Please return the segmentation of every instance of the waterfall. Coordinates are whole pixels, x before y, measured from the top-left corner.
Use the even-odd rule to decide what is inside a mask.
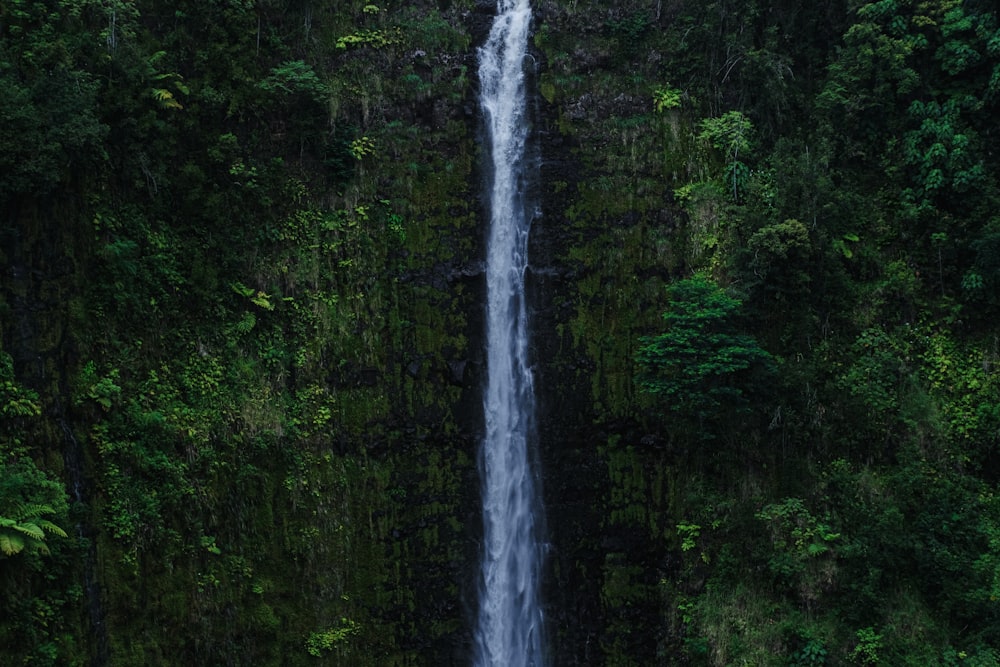
[[[498,0],[498,12],[486,43],[479,51],[481,98],[491,160],[489,172],[490,229],[487,250],[487,286],[486,327],[488,377],[484,395],[485,433],[480,454],[484,534],[477,621],[475,631],[476,667],[541,667],[543,663],[543,622],[539,598],[542,550],[538,535],[542,514],[528,450],[535,438],[533,377],[528,360],[528,328],[524,282],[527,265],[527,241],[531,218],[526,192],[530,174],[526,173],[525,146],[527,134],[524,68],[531,17],[530,0]]]
[[[102,667],[109,663],[109,641],[102,601],[100,585],[97,576],[97,551],[93,528],[87,525],[82,519],[76,523],[76,535],[81,544],[87,544],[87,549],[83,558],[83,592],[90,623],[92,638],[95,643],[95,652],[90,663],[91,667]],[[56,407],[59,423],[64,435],[64,460],[70,483],[71,501],[78,506],[86,506],[88,502],[85,492],[83,449],[64,416],[62,406],[57,403]]]

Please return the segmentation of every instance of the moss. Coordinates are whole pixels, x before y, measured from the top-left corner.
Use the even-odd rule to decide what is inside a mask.
[[[556,103],[556,86],[550,75],[547,73],[542,75],[539,84],[539,92],[544,100],[550,104]]]

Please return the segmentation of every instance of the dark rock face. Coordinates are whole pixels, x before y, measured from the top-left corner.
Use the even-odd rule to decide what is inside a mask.
[[[613,499],[616,482],[609,477],[618,465],[632,468],[643,464],[628,451],[658,452],[657,437],[646,432],[634,402],[631,381],[631,350],[647,323],[658,318],[656,299],[669,269],[649,251],[654,239],[669,235],[673,220],[654,153],[635,152],[636,138],[653,133],[649,97],[624,83],[635,74],[606,43],[607,22],[618,20],[593,2],[573,10],[559,2],[540,2],[536,8],[536,98],[534,124],[539,160],[538,213],[531,231],[529,279],[540,432],[539,455],[550,544],[546,595],[553,665],[594,665],[625,655],[641,664],[653,664],[664,644],[662,628],[656,628],[660,610],[659,577],[669,570],[662,548],[641,523],[617,518],[624,502],[633,510],[649,498]],[[651,523],[667,521],[657,500],[647,513]],[[649,197],[635,194],[649,187]]]
[[[564,332],[572,314],[574,269],[565,259],[572,244],[571,227],[564,214],[570,203],[568,196],[582,177],[582,167],[571,151],[571,144],[555,128],[558,110],[537,97],[540,168],[539,184],[540,208],[532,228],[530,255],[532,268],[529,277],[532,311],[533,348],[536,359],[539,435],[539,461],[542,474],[549,542],[548,583],[545,593],[554,665],[592,665],[600,660],[599,640],[603,625],[596,575],[603,559],[594,529],[601,524],[602,510],[599,489],[605,473],[596,452],[594,435],[588,426],[593,421],[587,377],[576,370],[587,366],[587,360],[574,353],[570,337]],[[552,186],[556,182],[566,184],[560,193]]]

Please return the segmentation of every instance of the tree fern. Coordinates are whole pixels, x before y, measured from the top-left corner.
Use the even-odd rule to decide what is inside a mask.
[[[23,534],[30,538],[41,541],[44,540],[45,536],[44,531],[35,523],[28,521],[29,522],[14,523],[10,528]]]
[[[22,551],[25,546],[25,540],[20,536],[15,533],[10,533],[6,532],[6,528],[0,528],[0,552],[8,556],[14,555]]]
[[[56,510],[49,505],[14,501],[9,501],[0,516],[0,552],[7,556],[11,556],[21,552],[49,554],[49,550],[45,540],[47,532],[62,537],[68,537],[67,533],[55,523],[42,517],[46,515],[57,514]]]

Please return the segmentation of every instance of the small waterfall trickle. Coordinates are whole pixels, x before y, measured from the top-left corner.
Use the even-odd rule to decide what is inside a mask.
[[[87,546],[83,561],[83,588],[94,648],[90,667],[104,667],[109,661],[109,642],[105,620],[100,587],[97,578],[97,560],[96,545],[93,539],[93,531],[80,517],[75,526],[76,537]],[[65,440],[64,457],[70,484],[69,488],[71,501],[78,509],[87,506],[84,476],[83,449],[62,413],[62,409],[58,407],[60,427],[63,431]]]
[[[528,135],[524,68],[531,17],[530,0],[498,0],[498,12],[486,43],[479,51],[482,108],[490,153],[489,176],[490,229],[487,250],[487,287],[486,326],[488,379],[484,397],[485,433],[480,455],[484,533],[478,612],[475,630],[475,664],[480,667],[541,667],[544,663],[543,617],[539,597],[542,557],[540,537],[541,507],[529,450],[536,437],[533,377],[528,358],[528,330],[525,283],[531,202],[526,197],[531,174],[526,173],[525,147]]]

